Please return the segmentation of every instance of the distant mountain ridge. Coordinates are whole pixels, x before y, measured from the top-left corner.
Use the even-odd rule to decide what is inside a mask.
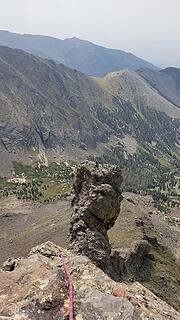
[[[82,40],[75,37],[63,40],[51,37],[38,35],[24,34],[24,35],[13,33],[6,31],[0,31],[0,45],[2,45],[23,50],[36,55],[56,61],[58,63],[62,63],[69,67],[76,69],[88,75],[95,76],[102,76],[110,72],[116,71],[127,68],[127,69],[136,70],[142,68],[149,68],[155,70],[159,69],[152,64],[130,53],[125,52],[121,50],[106,48],[102,46],[96,45],[88,41]]]
[[[147,69],[143,69],[138,71],[138,74],[146,80],[153,88],[157,90],[158,93],[174,104],[180,108],[180,69],[175,68],[171,67],[172,68],[168,68],[158,71]]]

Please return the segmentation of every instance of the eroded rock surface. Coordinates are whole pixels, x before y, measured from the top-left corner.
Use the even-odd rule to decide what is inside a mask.
[[[112,251],[112,257],[111,259],[113,263],[113,268],[115,272],[116,276],[117,279],[122,280],[134,279],[143,280],[149,278],[153,271],[153,262],[154,258],[152,254],[151,253],[151,246],[147,241],[143,240],[139,241],[137,241],[132,244],[132,248],[128,249],[124,249],[120,248]]]
[[[93,162],[85,162],[77,168],[75,176],[74,186],[73,211],[71,219],[70,238],[70,249],[77,254],[87,255],[92,261],[112,278],[116,280],[121,280],[125,277],[130,276],[136,277],[139,273],[143,273],[143,278],[150,273],[152,265],[150,251],[151,247],[147,240],[134,243],[131,249],[125,250],[118,249],[112,251],[107,234],[108,230],[113,227],[120,212],[120,205],[123,198],[121,194],[121,185],[122,181],[121,170],[117,166],[97,164]]]
[[[70,238],[70,248],[74,253],[85,255],[95,262],[97,266],[109,274],[113,275],[113,270],[111,258],[111,249],[108,237],[107,232],[114,224],[120,212],[120,204],[123,198],[121,194],[121,184],[122,180],[121,171],[118,167],[110,165],[101,165],[91,162],[85,162],[77,168],[74,184],[74,198],[72,202],[74,208],[71,219]]]
[[[19,319],[24,320],[68,320],[68,289],[66,277],[62,265],[60,256],[63,255],[72,275],[74,290],[74,320],[141,320],[179,320],[180,314],[137,282],[131,285],[127,285],[123,283],[117,283],[112,280],[101,270],[94,265],[86,256],[74,255],[70,252],[55,245],[50,242],[48,242],[30,250],[29,258],[23,258],[19,259],[15,268],[13,271],[0,270],[0,320],[6,319],[11,320]]]

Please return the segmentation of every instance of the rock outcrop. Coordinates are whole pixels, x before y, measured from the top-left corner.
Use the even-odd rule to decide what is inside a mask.
[[[71,274],[74,290],[74,320],[114,320],[118,319],[125,320],[180,320],[180,314],[174,309],[151,292],[135,280],[140,279],[139,274],[146,281],[146,277],[152,270],[154,256],[151,253],[151,243],[154,244],[154,233],[148,235],[147,230],[143,229],[143,238],[135,242],[131,248],[121,248],[112,251],[108,237],[108,231],[114,224],[119,214],[122,197],[120,188],[122,179],[121,172],[118,167],[87,162],[81,165],[77,170],[74,185],[73,211],[70,232],[70,251],[63,249],[52,243],[48,242],[32,249],[27,258],[11,258],[6,261],[0,271],[0,320],[65,320],[69,319],[68,315],[69,293],[69,282],[66,275],[68,269]],[[145,220],[134,218],[137,225],[144,228]],[[123,280],[131,280],[125,284]]]
[[[32,249],[28,257],[19,259],[13,271],[0,270],[0,320],[68,320],[68,285],[60,257],[63,256],[71,272],[74,286],[74,320],[141,320],[176,320],[180,319],[180,314],[167,304],[137,282],[130,285],[115,282],[108,277],[104,272],[95,266],[87,257],[74,255],[70,252],[55,245],[49,242]]]
[[[108,274],[112,276],[114,274],[111,256],[111,249],[107,233],[110,228],[113,227],[120,211],[120,204],[123,198],[121,194],[121,186],[122,180],[121,171],[118,167],[110,165],[102,165],[91,162],[85,162],[77,168],[74,184],[74,197],[72,203],[74,207],[71,220],[70,237],[70,249],[77,254],[85,255],[91,259],[100,268]]]
[[[153,271],[153,263],[154,257],[151,253],[151,246],[148,242],[144,240],[140,240],[132,243],[132,247],[128,249],[123,249],[119,248],[118,250],[112,250],[111,259],[113,264],[113,268],[116,280],[126,280],[130,279],[137,280],[135,279],[141,280],[145,280],[150,277]]]
[[[120,249],[112,251],[107,234],[108,230],[113,227],[120,212],[120,204],[123,198],[121,194],[121,186],[122,180],[121,171],[118,166],[108,165],[102,165],[91,162],[85,162],[77,168],[75,176],[74,185],[73,211],[71,219],[70,238],[70,249],[75,253],[85,255],[91,259],[94,263],[111,277],[116,280],[121,280],[125,277],[130,276],[137,278],[139,273],[143,274],[143,279],[152,267],[150,251],[151,247],[147,240],[134,243],[131,250],[122,250]]]

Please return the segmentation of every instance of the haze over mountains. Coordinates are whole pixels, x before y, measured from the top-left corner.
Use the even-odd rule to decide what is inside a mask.
[[[142,68],[148,68],[156,70],[159,68],[142,59],[137,57],[131,53],[128,53],[120,50],[110,49],[96,45],[88,41],[85,41],[74,37],[69,39],[62,40],[51,37],[38,35],[24,34],[24,35],[13,33],[6,31],[0,31],[0,45],[8,46],[14,48],[18,48],[28,52],[45,58],[52,59],[57,62],[78,70],[88,75],[97,76],[102,76],[110,72],[120,70],[126,68],[133,70],[136,70]]]
[[[54,156],[59,157],[69,157],[75,159],[104,156],[107,161],[107,154],[113,161],[126,159],[136,153],[143,150],[155,158],[167,158],[171,161],[179,156],[180,118],[180,110],[179,106],[180,94],[176,84],[179,72],[178,70],[171,71],[167,70],[159,72],[154,72],[153,85],[147,80],[150,70],[136,71],[124,70],[109,74],[102,78],[91,78],[77,71],[43,58],[37,57],[23,51],[6,47],[0,47],[0,143],[1,159],[7,159],[3,161],[6,165],[9,158],[11,162],[18,154],[26,158],[34,152],[42,153],[51,160]],[[169,92],[164,89],[168,87],[168,79],[176,94],[175,103]],[[165,75],[165,81],[163,82],[161,75]],[[170,150],[173,151],[173,158]]]

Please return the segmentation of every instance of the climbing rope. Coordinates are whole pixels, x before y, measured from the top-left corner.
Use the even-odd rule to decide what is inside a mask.
[[[68,265],[67,265],[63,256],[61,256],[61,258],[64,270],[65,271],[68,282],[69,294],[69,303],[68,310],[69,316],[69,320],[74,320],[74,293],[72,277]]]

